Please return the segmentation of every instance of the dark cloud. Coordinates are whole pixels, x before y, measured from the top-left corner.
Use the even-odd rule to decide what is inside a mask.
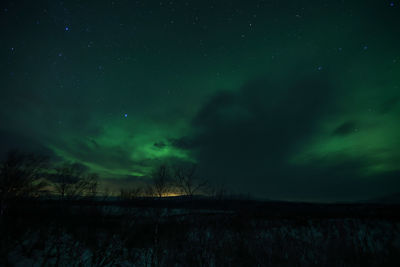
[[[332,133],[334,135],[336,135],[341,136],[350,134],[355,132],[356,128],[357,130],[356,123],[353,121],[348,121],[341,124],[336,128],[335,129]]]
[[[131,176],[126,176],[115,178],[103,178],[101,181],[99,190],[103,193],[107,192],[113,195],[117,195],[118,196],[121,189],[127,190],[140,187],[143,189],[147,186],[149,181],[149,177],[141,176],[137,176],[129,175]]]
[[[357,158],[351,158],[345,153],[338,153],[334,155],[327,155],[323,158],[312,158],[307,164],[295,165],[290,161],[315,135],[318,125],[336,114],[337,97],[343,94],[325,77],[316,76],[285,83],[276,83],[260,80],[249,83],[236,92],[225,92],[217,94],[204,105],[192,122],[193,127],[198,132],[173,143],[179,147],[186,147],[181,144],[190,143],[190,147],[199,163],[201,174],[218,184],[224,183],[235,192],[249,192],[262,197],[283,199],[312,200],[345,200],[364,199],[382,192],[389,192],[399,185],[394,173],[386,173],[381,176],[377,174],[367,175],[361,171],[368,169],[370,162],[366,156],[361,155]],[[337,135],[348,135],[357,127],[356,121],[346,121],[335,129],[332,134]]]
[[[223,182],[230,186],[233,191],[255,193],[256,195],[279,198],[304,197],[313,198],[332,198],[339,197],[362,195],[363,189],[358,187],[361,166],[363,161],[354,160],[342,161],[343,157],[331,158],[326,162],[315,162],[306,166],[295,166],[289,163],[289,159],[305,145],[315,133],[315,128],[326,116],[335,114],[335,96],[339,93],[327,79],[316,76],[294,81],[287,86],[262,80],[254,81],[241,88],[238,92],[217,94],[202,108],[192,122],[194,127],[198,131],[192,136],[187,136],[185,140],[192,140],[191,145],[203,175],[218,183]],[[350,121],[338,126],[334,133],[342,135],[349,133],[356,123]],[[181,147],[180,142],[176,142],[177,146]]]
[[[166,144],[164,142],[160,141],[161,142],[156,142],[152,145],[155,147],[159,149],[162,149],[166,147]]]
[[[320,159],[314,159],[308,164],[300,166],[286,165],[287,169],[282,170],[282,180],[279,188],[283,193],[284,198],[319,200],[333,201],[340,200],[365,200],[373,197],[377,197],[383,194],[396,192],[399,185],[398,179],[400,171],[388,171],[381,173],[376,173],[366,174],[362,171],[367,169],[370,162],[368,159],[363,157],[351,158],[345,155],[338,153],[338,154]],[[269,194],[274,195],[273,191]]]
[[[124,147],[120,146],[101,146],[93,140],[86,142],[79,140],[72,140],[67,144],[60,144],[60,148],[68,154],[73,156],[76,160],[84,162],[90,162],[111,170],[116,169],[128,169],[131,167],[135,166],[135,162],[131,158],[129,150]]]
[[[39,154],[45,156],[47,156],[56,161],[58,158],[53,152],[53,151],[49,149],[41,143],[36,141],[29,137],[19,134],[3,130],[0,130],[0,158],[6,155],[7,151],[15,149],[22,152]]]
[[[394,97],[385,101],[380,105],[379,109],[380,113],[385,114],[390,112],[394,109],[395,109],[398,104],[400,101],[400,97]]]
[[[186,136],[179,138],[171,138],[168,140],[170,145],[177,148],[181,149],[188,150],[194,147],[194,145],[193,141],[190,137]]]

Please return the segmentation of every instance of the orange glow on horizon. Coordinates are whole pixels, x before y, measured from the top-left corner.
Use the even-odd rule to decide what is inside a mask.
[[[165,193],[162,197],[172,197],[181,196],[183,195],[179,193],[167,192],[169,193]]]

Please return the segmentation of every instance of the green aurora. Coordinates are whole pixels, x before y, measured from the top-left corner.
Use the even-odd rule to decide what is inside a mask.
[[[2,153],[11,148],[47,153],[55,160],[77,161],[87,166],[114,185],[146,179],[154,167],[161,163],[192,162],[199,164],[199,173],[216,184],[225,184],[235,193],[249,193],[264,198],[317,200],[344,200],[365,199],[398,192],[400,185],[400,2],[392,1],[131,1],[2,1],[0,13],[0,72],[2,84],[0,91],[0,141]]]

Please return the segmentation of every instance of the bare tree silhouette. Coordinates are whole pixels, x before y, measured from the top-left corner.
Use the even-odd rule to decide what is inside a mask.
[[[165,165],[161,165],[153,172],[152,177],[152,181],[151,185],[147,188],[146,193],[160,198],[164,196],[170,191],[171,187],[171,176],[168,167]]]
[[[126,189],[122,188],[120,190],[120,199],[123,200],[130,200],[135,199],[143,195],[144,191],[142,187],[135,187],[133,188]]]
[[[208,188],[208,182],[204,179],[199,178],[196,174],[196,170],[197,166],[194,164],[188,166],[182,165],[178,165],[174,167],[174,174],[175,182],[176,186],[181,193],[191,197],[197,193],[206,191]]]
[[[96,173],[88,173],[85,178],[84,181],[86,184],[86,192],[85,196],[88,197],[93,198],[97,196],[98,191],[98,187],[99,175]]]
[[[44,156],[23,153],[13,150],[8,152],[6,157],[0,164],[0,190],[1,212],[3,212],[5,207],[5,203],[8,199],[30,197],[36,197],[45,192],[46,185],[48,184],[44,178],[46,169],[48,166],[48,158]]]
[[[64,163],[61,167],[56,168],[56,172],[54,182],[54,187],[56,191],[59,195],[60,199],[76,199],[84,196],[88,197],[92,197],[96,196],[97,192],[98,182],[98,175],[94,173],[87,173],[85,166],[75,163]]]
[[[226,198],[227,197],[229,192],[225,183],[224,181],[223,183],[219,184],[213,186],[211,190],[211,194],[214,198],[214,199],[218,200],[222,200]]]
[[[8,152],[8,153],[5,159],[0,164],[0,195],[3,197],[16,197],[21,196],[25,197],[32,196],[36,196],[43,190],[46,183],[40,178],[44,178],[44,171],[48,165],[48,158],[43,156],[22,153],[15,150]]]

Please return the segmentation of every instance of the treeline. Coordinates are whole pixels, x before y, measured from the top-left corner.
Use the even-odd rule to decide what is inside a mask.
[[[55,164],[50,161],[48,157],[40,155],[25,153],[14,150],[7,153],[6,157],[0,163],[0,196],[2,200],[16,198],[33,198],[51,194],[59,196],[62,199],[75,199],[79,197],[92,197],[97,194],[98,180],[98,175],[94,173],[90,173],[84,165],[77,163],[64,162]]]
[[[98,174],[89,171],[87,167],[79,163],[65,162],[57,162],[51,161],[49,157],[36,154],[22,152],[14,150],[8,152],[0,163],[0,198],[2,211],[6,206],[6,202],[11,199],[19,199],[36,198],[48,196],[62,200],[68,200],[93,199],[97,196],[107,197],[111,192],[108,190],[99,191],[99,186],[100,178]],[[155,166],[155,168],[148,178],[143,180],[143,183],[138,183],[127,188],[122,188],[117,192],[113,192],[113,196],[118,196],[122,200],[129,200],[141,197],[149,197],[160,198],[170,196],[183,195],[189,197],[196,195],[211,195],[217,198],[220,198],[227,193],[224,186],[219,187],[211,186],[209,182],[197,174],[197,168],[196,164],[180,164]]]
[[[121,200],[129,200],[141,197],[154,197],[159,198],[171,196],[183,195],[189,197],[191,197],[197,194],[206,195],[213,194],[214,191],[208,181],[198,176],[196,171],[197,167],[195,164],[178,164],[173,166],[163,165],[156,167],[151,176],[151,178],[146,185],[137,185],[130,188],[121,188],[119,194]]]
[[[89,172],[88,168],[81,164],[76,163],[64,162],[55,163],[50,161],[49,157],[30,153],[25,153],[14,150],[9,152],[0,163],[0,214],[3,215],[14,201],[19,200],[30,200],[48,196],[55,197],[62,201],[66,200],[89,199],[93,199],[98,193],[98,188],[99,178],[97,174]]]

